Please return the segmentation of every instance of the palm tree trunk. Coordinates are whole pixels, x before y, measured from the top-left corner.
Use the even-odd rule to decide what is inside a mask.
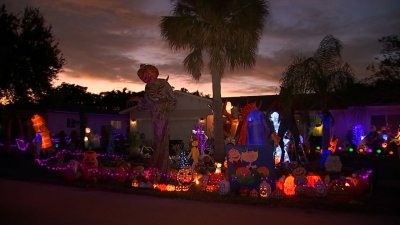
[[[223,162],[225,158],[224,141],[223,131],[222,116],[222,110],[221,87],[221,79],[222,75],[218,73],[219,74],[212,74],[212,81],[213,99],[213,103],[214,125],[214,154],[214,159],[219,162]]]

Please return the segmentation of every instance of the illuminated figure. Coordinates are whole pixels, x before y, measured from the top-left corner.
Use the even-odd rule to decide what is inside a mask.
[[[42,145],[41,146],[41,150],[46,150],[51,148],[52,147],[51,136],[50,138],[50,133],[46,124],[45,120],[40,116],[36,114],[31,118],[32,124],[33,122],[33,127],[36,133],[36,135],[40,134],[41,138]]]
[[[283,149],[282,148],[278,143],[279,143],[281,138],[277,135],[275,134],[278,134],[280,126],[280,120],[279,113],[277,112],[273,112],[270,116],[270,120],[273,124],[275,135],[272,135],[276,138],[274,138],[275,142],[275,149],[274,154],[275,164],[276,164],[280,163],[282,156],[283,153],[284,155],[283,162],[288,162],[290,161],[289,156],[287,152],[287,150]],[[282,140],[284,144],[283,146],[288,146],[289,139],[287,138],[285,138]]]

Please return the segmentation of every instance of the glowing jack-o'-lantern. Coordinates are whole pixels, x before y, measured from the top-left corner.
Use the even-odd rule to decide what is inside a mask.
[[[126,181],[129,175],[129,173],[131,165],[129,163],[125,162],[122,162],[118,164],[115,169],[115,177],[116,181],[122,183]]]
[[[176,189],[175,185],[172,184],[168,184],[166,188],[166,189],[168,192],[172,192],[176,190]]]
[[[259,194],[261,198],[266,199],[270,197],[271,193],[271,187],[269,183],[265,181],[263,181],[260,183],[259,190]]]
[[[160,191],[166,191],[167,189],[167,185],[165,184],[158,184],[158,186],[157,186]]]
[[[308,185],[309,185],[315,188],[316,183],[320,181],[322,182],[322,180],[320,176],[310,173],[311,174],[307,175],[307,177]]]
[[[289,196],[293,196],[295,195],[295,191],[296,185],[294,182],[294,177],[291,175],[287,176],[284,182],[284,191],[285,195]]]
[[[139,183],[138,180],[134,179],[133,181],[132,179],[131,187],[132,187],[136,188],[139,187]]]
[[[189,191],[190,187],[189,185],[182,185],[182,191],[185,192]]]
[[[177,178],[178,182],[183,185],[190,185],[192,181],[193,177],[192,175],[192,171],[190,167],[187,167],[183,168],[178,171]]]

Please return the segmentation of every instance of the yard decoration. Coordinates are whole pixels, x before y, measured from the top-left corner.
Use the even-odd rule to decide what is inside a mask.
[[[86,167],[93,168],[97,168],[98,166],[97,153],[95,151],[91,150],[84,152],[83,155],[82,164]]]
[[[316,175],[312,173],[311,172],[308,176],[307,174],[307,179],[308,183],[307,181],[308,185],[309,185],[315,188],[316,184],[316,183],[321,181],[322,183],[322,180],[320,176],[318,175]]]
[[[239,136],[237,144],[240,145],[246,145],[247,143],[247,132],[248,122],[247,117],[249,113],[257,108],[256,103],[254,102],[252,103],[248,103],[247,105],[240,109],[240,114],[243,119],[241,122],[241,128],[239,132]]]
[[[150,110],[153,126],[154,150],[151,161],[151,165],[158,167],[161,171],[166,172],[169,165],[169,140],[168,136],[169,132],[169,114],[175,110],[176,104],[176,100],[171,86],[168,82],[168,77],[165,79],[154,79],[156,74],[158,75],[156,68],[154,66],[144,65],[139,69],[138,74],[140,76],[144,70],[143,74],[151,74],[149,79],[144,79],[146,84],[145,89],[145,97],[139,101],[137,108],[144,110]],[[149,70],[152,72],[146,73],[144,72]]]
[[[267,167],[263,166],[258,168],[257,167],[257,172],[262,176],[263,176],[267,177],[269,174],[269,169]]]
[[[50,132],[45,121],[43,117],[37,114],[35,114],[31,119],[31,120],[33,124],[33,128],[35,131],[38,138],[39,138],[38,135],[40,136],[41,142],[41,149],[43,150],[47,150],[51,148],[53,146],[51,141]]]
[[[138,180],[134,179],[133,181],[132,179],[131,186],[132,187],[136,188],[139,187],[139,183]]]
[[[219,184],[219,194],[224,195],[228,194],[230,191],[230,182],[225,178],[226,179],[222,179]]]
[[[158,186],[157,186],[160,191],[166,191],[167,189],[167,185],[165,184],[158,184]]]
[[[347,203],[352,200],[354,191],[354,185],[352,181],[351,180],[344,177],[340,177],[332,181],[332,182],[328,191],[328,196],[331,201],[341,203]]]
[[[266,181],[265,180],[261,182],[259,188],[259,194],[261,198],[266,199],[270,197],[271,193],[271,188],[270,184]]]
[[[291,175],[287,176],[284,182],[283,189],[286,196],[293,196],[295,195],[295,191],[296,185],[294,182],[294,177]]]
[[[307,173],[306,169],[302,166],[299,166],[295,167],[292,171],[293,176],[297,177],[298,176],[305,176]]]
[[[342,164],[339,156],[337,155],[329,155],[326,160],[324,166],[325,166],[325,170],[328,172],[338,173],[341,172],[342,168]]]
[[[179,183],[179,184],[186,185],[191,185],[193,178],[192,173],[192,169],[189,167],[185,167],[179,170],[177,175],[177,179]]]
[[[168,184],[166,188],[166,189],[168,192],[172,192],[176,190],[176,189],[175,185],[172,184]]]
[[[272,192],[271,197],[275,199],[282,199],[284,198],[284,194],[283,190],[277,188]]]
[[[322,198],[322,197],[326,197],[327,195],[327,187],[323,181],[321,180],[320,180],[315,183],[315,192],[316,196]]]
[[[115,167],[115,180],[120,183],[123,183],[128,179],[130,171],[131,165],[128,163],[124,161],[120,163]]]
[[[247,197],[249,195],[250,189],[248,187],[244,186],[242,186],[242,188],[241,186],[239,190],[240,196],[245,197]]]
[[[67,164],[65,169],[64,172],[64,178],[69,181],[74,181],[78,179],[81,175],[80,169],[80,165],[78,161],[74,160],[70,160]]]
[[[303,175],[301,176],[295,176],[294,181],[294,183],[297,185],[295,186],[300,186],[307,185],[308,181],[307,177]]]
[[[140,79],[145,83],[150,83],[154,82],[157,78],[159,74],[159,72],[157,68],[155,66],[146,64],[141,64],[139,69],[137,73]]]

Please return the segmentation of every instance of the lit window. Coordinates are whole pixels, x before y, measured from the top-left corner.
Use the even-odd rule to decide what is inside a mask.
[[[111,126],[116,129],[121,129],[121,123],[122,125],[121,121],[119,121],[111,120]]]

